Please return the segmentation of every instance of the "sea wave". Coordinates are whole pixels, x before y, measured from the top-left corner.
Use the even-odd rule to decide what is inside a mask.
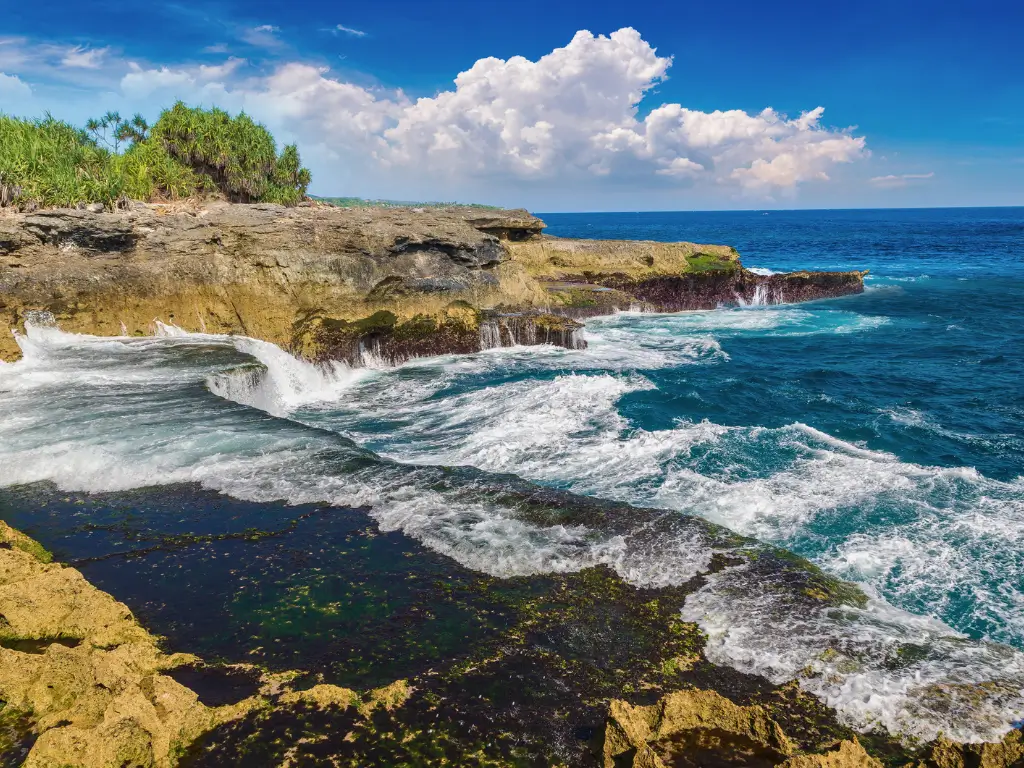
[[[362,374],[310,366],[248,339],[178,333],[151,339],[98,339],[31,327],[21,342],[25,359],[0,370],[0,401],[17,419],[0,422],[0,486],[47,481],[69,490],[102,491],[190,481],[245,500],[365,506],[383,530],[400,530],[470,568],[501,576],[564,572],[604,563],[638,586],[680,584],[708,570],[712,554],[726,544],[711,539],[686,515],[636,511],[614,527],[529,521],[519,505],[536,502],[539,490],[503,473],[509,472],[580,492],[700,514],[740,530],[777,538],[804,530],[822,515],[889,514],[907,515],[912,544],[940,531],[925,524],[943,514],[959,521],[966,540],[959,573],[969,578],[982,534],[998,545],[985,512],[1017,503],[1018,485],[995,483],[970,470],[947,470],[908,464],[799,424],[772,429],[679,421],[670,430],[636,430],[617,410],[619,399],[655,386],[648,376],[616,371],[563,374],[460,391],[443,363]],[[800,598],[772,584],[753,559],[712,576],[687,602],[683,614],[708,632],[708,658],[779,681],[795,678],[861,730],[880,726],[924,739],[941,733],[965,740],[995,739],[1024,714],[1024,655],[1003,646],[969,641],[940,622],[907,614],[875,598],[867,607],[808,610]],[[872,584],[885,565],[860,549],[871,544],[850,535],[829,566],[838,571],[861,567],[860,579]],[[407,463],[384,460],[358,447],[346,435],[367,439],[351,416],[360,410],[394,438],[387,453]],[[373,399],[393,387],[397,394],[373,411]]]

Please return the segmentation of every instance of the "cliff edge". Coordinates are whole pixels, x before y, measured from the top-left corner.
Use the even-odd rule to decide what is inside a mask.
[[[55,320],[64,330],[101,335],[150,335],[158,321],[192,331],[243,334],[273,342],[311,360],[340,359],[359,366],[373,359],[396,363],[414,356],[475,351],[492,346],[543,343],[581,347],[580,318],[622,310],[675,311],[741,303],[774,303],[832,297],[863,291],[863,273],[797,273],[763,276],[744,270],[734,249],[722,246],[640,241],[573,240],[545,236],[543,221],[522,210],[493,211],[470,207],[430,208],[342,208],[311,204],[290,208],[269,204],[156,205],[135,203],[130,210],[112,213],[65,209],[0,214],[0,359],[13,360],[21,353],[11,331],[20,331],[26,321]]]

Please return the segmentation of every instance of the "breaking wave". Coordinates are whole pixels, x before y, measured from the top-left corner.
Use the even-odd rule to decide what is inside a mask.
[[[13,417],[0,421],[0,486],[49,481],[66,490],[109,491],[189,481],[246,500],[366,507],[383,530],[400,530],[470,568],[501,576],[571,571],[603,563],[637,586],[679,584],[707,571],[713,552],[730,546],[680,512],[692,513],[768,540],[787,542],[830,524],[834,543],[817,558],[828,569],[867,584],[873,596],[866,608],[813,608],[772,584],[754,560],[716,574],[688,600],[683,614],[708,632],[708,658],[779,681],[797,679],[859,729],[882,728],[920,738],[994,739],[1024,715],[1024,655],[1002,645],[972,641],[939,621],[903,612],[882,600],[930,584],[939,599],[944,586],[935,576],[949,567],[976,591],[974,605],[1021,616],[1019,593],[987,594],[974,572],[999,561],[1009,585],[1021,576],[1014,544],[1024,530],[1021,483],[989,480],[976,472],[914,465],[797,423],[771,429],[679,420],[669,429],[647,430],[633,426],[617,407],[621,399],[656,390],[653,379],[634,370],[684,365],[715,366],[730,360],[719,340],[750,333],[844,333],[878,327],[878,322],[842,312],[823,321],[790,308],[760,312],[728,311],[678,316],[609,318],[594,324],[589,350],[496,350],[470,357],[423,360],[387,372],[311,366],[262,341],[161,329],[162,337],[98,339],[34,326],[20,339],[24,360],[0,369],[0,402]],[[543,492],[505,473],[573,492],[673,511],[670,515],[638,509],[608,527],[537,521],[522,511]],[[876,536],[869,523],[882,514],[899,521],[900,536]],[[579,497],[555,496],[557,504],[585,505]],[[639,335],[649,339],[647,347],[631,344]]]

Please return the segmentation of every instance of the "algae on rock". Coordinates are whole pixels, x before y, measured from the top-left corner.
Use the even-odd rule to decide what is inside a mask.
[[[36,737],[24,764],[29,768],[136,766],[163,768],[175,765],[179,749],[204,731],[245,712],[252,702],[221,708],[209,708],[200,703],[196,694],[163,673],[190,657],[169,655],[158,649],[156,639],[137,624],[127,607],[90,585],[76,570],[40,560],[34,547],[26,545],[26,538],[0,521],[0,574],[0,698],[29,722]],[[15,649],[26,646],[19,641],[37,641],[36,653]]]

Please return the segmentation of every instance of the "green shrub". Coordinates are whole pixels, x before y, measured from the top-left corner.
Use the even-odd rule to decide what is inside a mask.
[[[275,141],[267,129],[244,114],[233,117],[219,109],[190,108],[180,102],[162,113],[151,129],[138,114],[130,122],[111,112],[79,129],[49,116],[36,120],[23,120],[0,114],[0,205],[63,207],[99,202],[112,209],[126,199],[161,200],[220,195],[233,202],[275,202],[291,206],[304,198],[311,178],[308,170],[302,166],[296,145],[287,145],[278,156]]]
[[[216,188],[234,202],[268,201],[294,204],[303,198],[310,180],[309,170],[302,168],[296,145],[286,146],[279,158],[273,137],[266,128],[243,113],[235,117],[220,109],[191,108],[180,102],[163,112],[151,131],[147,142],[160,144],[169,155],[202,176],[211,179]]]

